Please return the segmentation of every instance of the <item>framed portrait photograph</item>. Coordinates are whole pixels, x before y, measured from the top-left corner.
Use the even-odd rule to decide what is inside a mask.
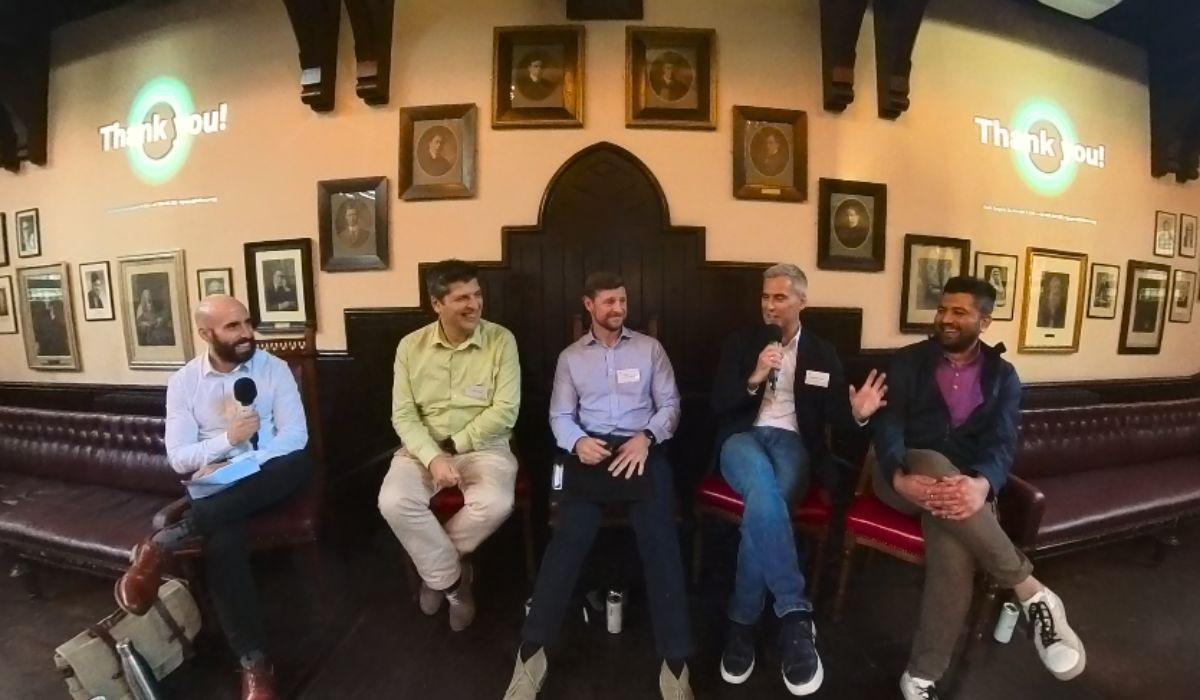
[[[118,257],[118,270],[122,321],[129,368],[134,369],[168,369],[181,367],[193,357],[193,347],[183,250]]]
[[[498,27],[494,29],[492,117],[492,128],[549,127],[583,127],[584,69],[584,27],[580,25],[554,26]]]
[[[387,269],[389,260],[389,227],[387,178],[383,176],[369,177],[318,182],[319,245],[322,270],[331,272],[382,269]]]
[[[1014,319],[1018,265],[1018,256],[979,251],[975,253],[973,276],[990,283],[996,292],[996,301],[992,316],[993,320],[1002,321],[1010,321]]]
[[[1086,316],[1090,318],[1103,319],[1112,319],[1116,317],[1120,275],[1121,271],[1119,266],[1099,263],[1093,263],[1091,266]]]
[[[1171,268],[1164,264],[1134,260],[1130,260],[1127,265],[1121,330],[1118,347],[1118,354],[1158,354],[1161,348],[1170,281]]]
[[[244,244],[249,304],[252,320],[260,333],[293,333],[316,327],[314,284],[311,254],[311,238],[294,239],[248,243]]]
[[[71,300],[70,280],[66,263],[17,268],[17,276],[21,325],[25,328],[24,343],[29,368],[39,370],[79,370],[81,365]]]
[[[0,267],[7,266],[10,262],[8,250],[7,221],[6,214],[0,211]]]
[[[477,108],[473,104],[458,104],[401,108],[400,113],[400,148],[399,187],[400,197],[406,200],[465,198],[474,196],[476,192],[475,169]]]
[[[1157,210],[1155,220],[1154,255],[1162,257],[1174,257],[1176,254],[1178,218],[1176,214]]]
[[[16,253],[18,258],[27,258],[40,256],[42,252],[42,246],[39,210],[35,208],[16,212],[14,216],[14,225],[16,241]]]
[[[12,276],[0,276],[0,334],[18,334],[17,307]]]
[[[1022,313],[1021,333],[1018,346],[1019,352],[1057,353],[1078,352],[1085,301],[1085,284],[1088,267],[1087,254],[1038,248],[1027,248]]]
[[[909,234],[905,236],[900,322],[900,332],[905,333],[927,333],[931,332],[944,285],[952,277],[965,274],[969,268],[970,254],[970,240],[958,238]]]
[[[109,321],[115,319],[115,306],[114,308],[110,266],[108,260],[89,263],[82,263],[77,267],[79,278],[84,321]]]
[[[1180,221],[1178,254],[1182,257],[1195,258],[1197,255],[1197,237],[1200,232],[1200,227],[1198,227],[1198,221],[1196,216],[1187,214],[1180,214]]]
[[[821,269],[871,272],[884,270],[886,247],[885,242],[887,199],[887,189],[885,184],[820,178],[819,183],[818,224],[818,247],[817,266]]]
[[[1175,269],[1173,273],[1173,279],[1171,301],[1168,318],[1170,322],[1181,323],[1190,323],[1192,316],[1192,309],[1196,292],[1197,272]]]
[[[211,295],[234,295],[233,274],[232,268],[220,268],[196,269],[198,298],[202,300]]]
[[[736,198],[775,201],[805,201],[807,197],[807,115],[802,111],[746,106],[733,106],[733,193]]]
[[[626,30],[626,126],[631,127],[692,129],[716,129],[716,30],[629,26]]]

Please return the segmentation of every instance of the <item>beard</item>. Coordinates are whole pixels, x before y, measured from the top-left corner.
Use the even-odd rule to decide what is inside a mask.
[[[625,319],[625,315],[610,315],[602,318],[593,316],[593,323],[610,331],[616,331],[620,330]]]
[[[977,329],[938,327],[935,334],[944,351],[955,353],[963,352],[972,347],[981,335]],[[956,331],[956,333],[947,333],[947,331]]]
[[[233,364],[241,364],[250,360],[256,350],[256,341],[252,336],[248,339],[239,339],[231,343],[222,342],[214,337],[210,344],[212,352],[222,361]],[[248,346],[243,344],[248,342]]]

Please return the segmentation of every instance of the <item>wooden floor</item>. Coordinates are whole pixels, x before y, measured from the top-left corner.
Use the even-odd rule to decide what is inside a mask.
[[[356,547],[342,546],[327,556],[340,601],[316,601],[288,556],[270,556],[258,562],[273,656],[287,697],[308,700],[418,698],[422,700],[500,699],[510,675],[528,586],[522,579],[516,528],[511,522],[477,555],[479,618],[465,633],[451,633],[443,613],[428,619],[409,598],[398,546],[384,528]],[[1200,522],[1181,528],[1181,545],[1155,566],[1149,539],[1134,540],[1038,564],[1037,575],[1062,595],[1074,626],[1088,646],[1088,669],[1069,684],[1054,680],[1040,665],[1032,645],[1020,630],[1008,646],[985,641],[965,657],[953,679],[954,697],[976,700],[1046,699],[1061,700],[1107,699],[1192,700],[1200,686]],[[827,679],[815,698],[892,698],[906,658],[919,599],[921,570],[878,554],[855,570],[846,619],[836,625],[823,614],[832,601],[819,600],[817,626]],[[10,579],[0,580],[0,700],[68,698],[51,660],[54,647],[112,610],[110,582],[74,573],[44,571],[45,599],[31,602]],[[541,697],[547,700],[654,699],[658,664],[638,582],[632,582],[625,631],[618,636],[582,622],[582,607],[572,614],[550,659],[550,675]],[[764,630],[758,666],[749,682],[739,688],[723,684],[717,671],[724,604],[730,587],[736,531],[718,522],[706,527],[706,574],[690,598],[699,649],[691,665],[697,698],[786,698],[770,631]],[[236,667],[219,640],[208,640],[201,656],[188,662],[165,682],[166,697],[181,700],[237,699]],[[637,573],[631,540],[617,531],[607,536],[587,578],[598,585]]]

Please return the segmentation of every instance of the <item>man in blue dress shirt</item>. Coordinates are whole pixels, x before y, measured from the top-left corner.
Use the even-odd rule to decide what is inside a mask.
[[[662,698],[693,699],[686,662],[692,644],[682,563],[675,526],[675,495],[671,466],[661,445],[674,434],[680,415],[680,401],[672,367],[661,344],[656,339],[624,327],[628,303],[622,279],[611,272],[597,272],[587,277],[583,302],[592,319],[591,329],[559,354],[550,406],[550,421],[557,445],[573,454],[584,465],[597,465],[611,459],[608,470],[614,479],[643,475],[651,481],[652,493],[647,499],[630,501],[629,513],[645,571],[648,599],[658,653],[665,659],[658,678]],[[505,700],[534,700],[548,671],[544,647],[554,642],[583,564],[602,520],[603,504],[587,500],[567,500],[561,503],[556,531],[546,551],[535,586],[530,611],[522,630],[522,643]],[[610,450],[609,444],[620,442],[620,446]]]

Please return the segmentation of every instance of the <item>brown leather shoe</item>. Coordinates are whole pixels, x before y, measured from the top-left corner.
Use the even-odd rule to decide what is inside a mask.
[[[114,585],[114,597],[118,606],[127,613],[139,616],[146,614],[157,599],[162,572],[170,556],[168,552],[148,538],[134,548],[132,557],[133,563],[123,576]]]
[[[276,692],[272,667],[266,663],[259,663],[248,669],[242,668],[242,700],[277,700],[278,696]]]

